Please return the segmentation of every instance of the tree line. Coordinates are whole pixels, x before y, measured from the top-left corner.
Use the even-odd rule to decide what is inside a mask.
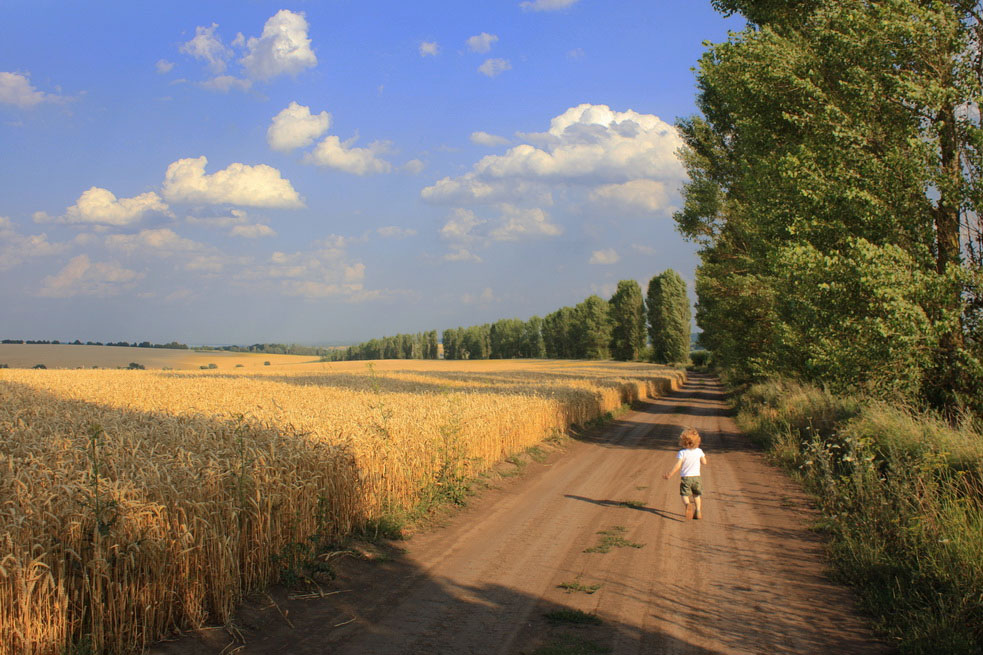
[[[983,413],[983,232],[979,218],[983,194],[983,135],[979,109],[983,90],[983,16],[976,1],[866,0],[713,0],[715,7],[726,14],[741,13],[749,22],[748,28],[709,48],[697,67],[699,115],[677,121],[686,144],[683,156],[689,175],[682,208],[674,217],[681,232],[700,245],[697,321],[717,361],[745,380],[780,375],[819,382],[836,391],[853,391],[952,409],[966,406]]]
[[[174,341],[164,344],[158,344],[147,341],[130,343],[125,341],[115,342],[95,342],[91,341],[83,342],[77,339],[73,341],[62,342],[59,340],[34,340],[12,339],[2,339],[0,344],[54,345],[76,345],[130,347],[170,349],[189,349],[187,345]]]
[[[618,282],[616,292],[608,301],[594,294],[572,307],[563,307],[543,317],[534,316],[525,321],[517,318],[501,319],[493,323],[446,329],[440,334],[444,360],[532,358],[571,359],[616,359],[624,361],[647,359],[661,363],[685,362],[689,355],[691,314],[685,283],[677,273],[670,269],[650,280],[645,299],[638,283],[632,279]],[[431,331],[371,340],[325,356],[325,360],[403,359],[438,359],[437,332]]]

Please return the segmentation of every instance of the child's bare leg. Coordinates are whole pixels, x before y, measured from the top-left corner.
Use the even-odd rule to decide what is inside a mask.
[[[694,496],[695,512],[695,518],[702,518],[702,495],[698,496]]]
[[[692,518],[693,514],[693,506],[691,505],[689,496],[683,495],[681,498],[684,505],[684,516],[687,518]]]

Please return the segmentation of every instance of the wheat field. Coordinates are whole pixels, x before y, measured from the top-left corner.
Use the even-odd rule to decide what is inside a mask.
[[[135,652],[174,631],[227,620],[244,594],[277,580],[282,559],[314,542],[329,543],[394,510],[411,508],[442,479],[476,476],[504,458],[630,402],[674,389],[684,378],[682,372],[644,363],[510,361],[417,361],[355,362],[223,371],[0,370],[0,655]]]

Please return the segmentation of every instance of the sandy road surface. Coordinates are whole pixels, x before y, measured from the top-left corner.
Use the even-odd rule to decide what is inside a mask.
[[[821,545],[807,527],[812,517],[802,493],[749,446],[728,415],[720,386],[713,378],[693,376],[681,391],[647,403],[615,422],[588,434],[544,466],[534,465],[522,479],[485,493],[444,528],[409,540],[406,555],[343,574],[336,588],[346,590],[323,600],[255,604],[237,619],[246,644],[230,646],[240,655],[273,653],[414,654],[531,654],[551,646],[550,653],[676,654],[771,653],[888,653],[855,614],[849,592],[825,580]],[[702,472],[706,489],[703,521],[683,519],[677,479],[665,483],[660,475],[674,464],[677,436],[682,425],[692,425],[702,432],[710,465]],[[218,630],[160,647],[155,653],[217,653],[230,643],[227,632]],[[563,607],[594,613],[603,623],[591,626],[551,623],[545,615]],[[615,528],[623,539],[643,547],[614,547],[608,553],[584,552],[602,540],[598,532]],[[560,588],[569,582],[600,586],[594,594]]]

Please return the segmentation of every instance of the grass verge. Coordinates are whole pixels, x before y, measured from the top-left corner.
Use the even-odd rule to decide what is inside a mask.
[[[862,606],[904,654],[978,654],[983,652],[983,436],[970,419],[956,427],[935,416],[858,398],[838,397],[818,389],[794,383],[773,381],[749,387],[737,400],[738,421],[742,429],[767,448],[772,458],[794,474],[812,492],[823,515],[818,527],[829,535],[828,553],[839,579],[858,588]]]

